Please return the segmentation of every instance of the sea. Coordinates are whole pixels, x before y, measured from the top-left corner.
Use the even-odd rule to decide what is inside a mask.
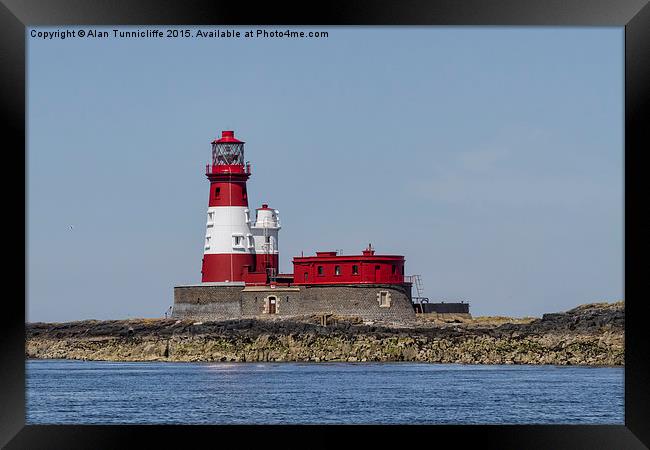
[[[26,424],[624,424],[624,369],[619,367],[430,364],[426,363],[250,363],[110,362],[64,360],[27,360],[26,365]]]

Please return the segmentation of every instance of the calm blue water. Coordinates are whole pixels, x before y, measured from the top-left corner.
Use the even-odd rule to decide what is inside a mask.
[[[491,366],[396,363],[166,363],[96,362],[53,360],[28,360],[27,365],[27,424],[107,424],[116,423],[239,424],[243,423],[272,424],[282,423],[353,424],[389,423],[402,424],[482,423],[615,424],[624,424],[624,368],[555,367],[551,366]]]

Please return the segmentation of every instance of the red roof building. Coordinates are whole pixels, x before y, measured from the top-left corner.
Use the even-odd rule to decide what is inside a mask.
[[[316,252],[316,256],[298,257],[293,257],[294,275],[293,285],[323,285],[346,284],[403,284],[405,260],[403,256],[395,255],[377,255],[370,245],[361,255],[338,255],[336,251],[322,252]]]

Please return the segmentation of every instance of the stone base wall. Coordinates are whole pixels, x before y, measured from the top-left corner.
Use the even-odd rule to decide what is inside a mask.
[[[365,320],[406,320],[415,318],[415,313],[411,301],[410,285],[381,285],[313,286],[305,286],[302,295],[302,303],[307,314],[325,314],[330,313],[345,316],[355,316]],[[380,305],[380,292],[387,292],[387,305]]]
[[[223,319],[233,319],[241,317],[242,286],[212,286],[208,285],[204,286],[197,285],[195,286],[180,286],[174,288],[174,304],[172,317],[180,319],[205,320],[205,321]]]
[[[265,318],[328,314],[356,317],[367,320],[401,321],[415,319],[415,313],[412,306],[410,285],[377,285],[310,286],[290,287],[256,287],[196,285],[175,287],[173,317],[181,319],[201,320],[205,321],[241,318]],[[275,313],[272,313],[271,300],[274,296]]]
[[[247,318],[280,316],[282,317],[308,314],[310,313],[302,312],[304,309],[302,298],[302,291],[299,287],[283,288],[255,287],[257,288],[247,288],[242,291],[242,316]],[[269,303],[270,297],[275,297],[275,314],[269,314]]]

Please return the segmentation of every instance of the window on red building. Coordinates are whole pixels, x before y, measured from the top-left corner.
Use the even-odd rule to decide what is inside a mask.
[[[322,276],[323,274],[323,266],[318,266],[317,269],[318,275]]]
[[[396,272],[396,266],[394,263],[392,266],[392,274],[394,275]]]
[[[352,268],[352,274],[354,275],[358,275],[358,267],[357,265],[353,265]]]
[[[340,266],[336,265],[335,268],[335,275],[338,276],[340,275]]]

